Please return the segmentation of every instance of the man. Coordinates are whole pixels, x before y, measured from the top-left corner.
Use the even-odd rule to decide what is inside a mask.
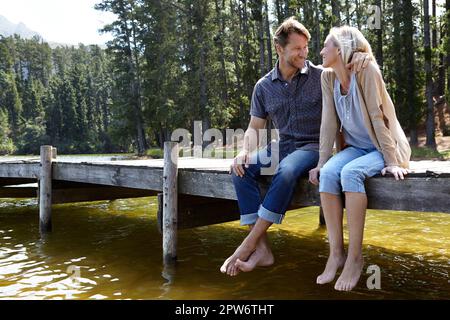
[[[243,150],[236,156],[230,170],[237,195],[241,216],[241,225],[249,225],[251,231],[238,248],[224,263],[220,271],[234,277],[241,271],[249,272],[257,266],[269,266],[275,261],[268,242],[266,231],[274,223],[281,223],[292,199],[298,179],[317,165],[322,104],[321,79],[322,68],[314,65],[307,58],[310,34],[306,28],[292,16],[281,24],[274,35],[274,44],[278,57],[277,66],[256,83],[252,96],[250,113],[251,117],[248,128],[245,133]],[[259,143],[258,132],[266,127],[266,120],[269,115],[280,135],[279,145],[269,146],[253,154]],[[264,199],[261,198],[257,180],[263,171],[275,165],[276,170]],[[367,65],[366,55],[356,54],[348,67],[358,70]]]

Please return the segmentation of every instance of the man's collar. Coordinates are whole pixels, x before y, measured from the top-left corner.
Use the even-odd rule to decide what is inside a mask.
[[[284,80],[279,69],[279,62],[277,59],[276,65],[272,73],[272,81],[278,79],[281,81],[283,81]],[[307,75],[309,72],[309,62],[310,61],[306,60],[303,68],[298,70],[297,71],[294,76],[294,77],[298,75],[299,74],[303,74]]]

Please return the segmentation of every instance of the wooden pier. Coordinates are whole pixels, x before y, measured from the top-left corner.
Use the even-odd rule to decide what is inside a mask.
[[[0,159],[0,198],[18,198],[39,197],[39,207],[40,233],[45,234],[51,231],[51,209],[53,204],[152,196],[158,196],[159,205],[158,216],[158,224],[163,234],[163,253],[164,261],[168,262],[176,260],[177,230],[220,223],[239,219],[239,213],[234,189],[229,171],[232,159],[213,159],[186,157],[178,157],[178,144],[171,142],[165,142],[165,159],[109,161],[71,161],[56,157],[56,149],[50,146],[42,146],[40,159],[4,161]],[[413,171],[404,181],[397,181],[391,176],[377,176],[366,180],[368,207],[372,209],[450,213],[450,161],[413,161],[410,166]],[[321,206],[317,187],[312,185],[305,178],[299,180],[290,209],[311,206]],[[266,176],[261,178],[260,185],[263,195],[266,191],[272,177]],[[19,186],[38,182],[38,187]]]

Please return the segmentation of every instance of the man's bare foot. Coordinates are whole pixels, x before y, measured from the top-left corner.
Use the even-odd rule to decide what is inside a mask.
[[[242,261],[246,261],[255,250],[255,247],[252,246],[245,243],[245,239],[244,241],[236,250],[233,254],[233,255],[226,259],[223,265],[221,266],[220,271],[227,274],[231,276],[235,276],[239,273],[239,269],[236,265],[236,262],[238,258]]]
[[[236,264],[239,270],[245,272],[249,272],[253,270],[256,266],[264,267],[271,266],[274,262],[274,257],[270,248],[266,245],[259,243],[256,249],[246,262],[239,259],[237,259]]]
[[[337,254],[330,254],[328,258],[324,272],[317,277],[316,283],[319,284],[325,284],[333,281],[335,277],[336,273],[338,269],[344,266],[345,262],[345,255],[344,253],[341,253]]]
[[[363,268],[364,262],[362,255],[357,258],[347,258],[344,267],[343,271],[336,283],[334,288],[339,291],[351,291],[357,284],[359,280]]]

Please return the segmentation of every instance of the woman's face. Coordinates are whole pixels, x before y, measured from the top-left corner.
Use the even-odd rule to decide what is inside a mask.
[[[327,38],[324,44],[324,46],[320,53],[320,54],[322,56],[323,62],[322,64],[324,68],[331,67],[340,59],[340,52],[339,48],[336,47],[333,42],[330,38]]]

